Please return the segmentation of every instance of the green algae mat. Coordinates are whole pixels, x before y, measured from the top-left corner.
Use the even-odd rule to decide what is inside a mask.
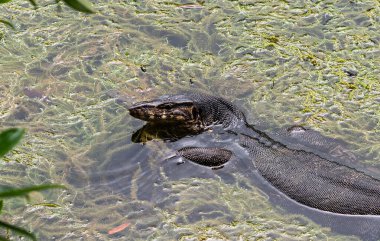
[[[233,183],[220,178],[205,178],[201,175],[192,176],[184,171],[167,176],[168,159],[177,145],[157,140],[142,144],[131,141],[132,134],[143,124],[128,115],[126,107],[132,103],[183,90],[199,90],[225,97],[243,109],[251,123],[267,131],[295,124],[308,127],[326,136],[346,141],[354,158],[350,165],[380,179],[380,3],[376,1],[196,1],[164,1],[100,1],[92,2],[97,13],[88,15],[74,11],[63,5],[59,9],[54,2],[41,2],[37,11],[25,0],[0,5],[0,19],[11,20],[16,30],[0,24],[0,118],[1,130],[14,127],[26,128],[27,132],[20,144],[0,162],[0,185],[18,187],[48,183],[59,183],[66,186],[67,190],[57,189],[31,193],[28,200],[16,199],[3,204],[2,219],[35,232],[40,240],[359,240],[357,236],[337,232],[305,216],[272,203],[264,191],[250,182],[243,174],[235,173]]]

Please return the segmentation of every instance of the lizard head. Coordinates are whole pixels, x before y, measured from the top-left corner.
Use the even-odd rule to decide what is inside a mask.
[[[129,110],[130,115],[136,118],[146,121],[150,123],[165,123],[169,124],[171,123],[175,124],[194,123],[199,119],[199,115],[198,110],[193,100],[186,96],[181,94],[179,95],[165,95],[153,100],[147,101],[139,102],[131,106]]]
[[[240,125],[245,122],[245,116],[239,109],[230,102],[220,97],[194,92],[187,92],[189,93],[174,95],[165,95],[149,101],[140,102],[135,104],[129,108],[130,114],[134,117],[148,122],[152,124],[179,125],[182,127],[190,126],[196,128],[201,129],[208,126],[221,124],[224,127],[231,127]]]

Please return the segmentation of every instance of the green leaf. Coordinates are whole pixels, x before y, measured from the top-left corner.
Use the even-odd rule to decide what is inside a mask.
[[[13,0],[0,0],[0,4],[6,3],[11,1]]]
[[[5,237],[1,236],[0,237],[0,241],[11,241]]]
[[[39,191],[54,188],[61,188],[65,189],[66,187],[62,185],[54,184],[43,184],[45,185],[40,185],[22,188],[8,188],[5,190],[3,189],[2,191],[0,188],[0,198],[6,198],[20,196],[24,196],[30,192],[35,191]]]
[[[94,11],[90,3],[86,0],[63,0],[68,6],[78,11],[86,13],[95,13],[95,9]]]
[[[4,155],[12,149],[20,140],[24,134],[25,130],[20,128],[13,128],[2,132],[1,134],[0,132],[0,157],[4,156]]]
[[[9,21],[0,19],[0,23],[2,23],[6,25],[14,30],[15,30],[15,29],[14,25],[10,22]]]
[[[0,215],[3,207],[3,200],[0,200]]]
[[[20,228],[16,226],[12,225],[2,221],[0,221],[0,227],[3,227],[13,231],[14,232],[20,235],[26,236],[27,237],[35,241],[37,241],[35,235],[22,228]],[[6,238],[5,240],[7,240]]]

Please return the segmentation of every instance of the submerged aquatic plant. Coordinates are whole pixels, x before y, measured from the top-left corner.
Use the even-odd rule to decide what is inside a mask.
[[[62,185],[52,184],[42,184],[44,185],[39,185],[20,188],[0,187],[0,216],[3,206],[3,199],[8,198],[18,197],[20,196],[27,197],[28,193],[35,191],[39,191],[54,188],[66,188]],[[19,128],[12,128],[4,131],[0,133],[0,158],[6,154],[20,141],[24,134],[26,130]],[[35,235],[24,229],[19,227],[0,220],[0,227],[4,228],[13,232],[19,235],[27,237],[33,240],[37,240]],[[9,240],[9,238],[0,235],[0,241],[5,241]]]
[[[71,8],[77,11],[79,11],[85,13],[95,13],[95,11],[92,6],[91,3],[86,0],[62,0],[63,2]],[[0,19],[0,23],[1,23],[13,29],[15,29],[14,25],[9,21],[4,19]],[[37,2],[34,0],[27,0],[35,7],[33,8],[37,8],[38,6]],[[11,2],[13,0],[0,0],[0,4]],[[60,0],[56,0],[56,3],[59,4]]]

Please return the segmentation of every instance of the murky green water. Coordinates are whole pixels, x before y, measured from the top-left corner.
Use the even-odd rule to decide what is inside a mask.
[[[18,30],[14,32],[0,25],[0,118],[1,128],[16,126],[28,128],[28,132],[21,145],[1,163],[0,184],[17,186],[49,182],[62,183],[69,187],[67,191],[54,190],[43,195],[35,194],[25,206],[23,200],[8,202],[5,211],[8,220],[36,231],[42,240],[315,240],[358,239],[338,234],[301,215],[287,212],[283,207],[272,205],[266,194],[236,172],[235,177],[241,185],[218,178],[203,179],[198,176],[208,176],[208,170],[192,179],[185,166],[178,166],[176,178],[168,178],[163,167],[167,167],[166,157],[172,154],[176,144],[153,141],[143,145],[130,142],[131,134],[143,124],[131,118],[126,112],[125,105],[182,89],[197,89],[223,96],[243,108],[250,122],[268,131],[295,123],[305,125],[327,136],[346,140],[358,159],[355,165],[380,179],[380,5],[378,1],[207,1],[202,8],[187,9],[179,6],[190,2],[176,1],[99,2],[95,4],[100,13],[89,16],[74,12],[64,7],[62,12],[53,4],[44,4],[36,11],[26,2],[1,5],[1,17],[11,17]],[[130,223],[129,228],[110,236],[107,231],[126,222]],[[57,203],[59,207],[49,207],[40,203]]]

